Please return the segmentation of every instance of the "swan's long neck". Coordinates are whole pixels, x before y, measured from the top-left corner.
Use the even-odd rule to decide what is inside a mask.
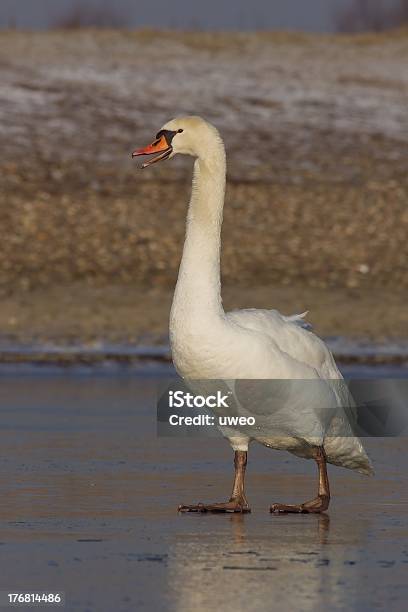
[[[211,153],[203,159],[199,158],[195,161],[192,194],[188,210],[186,235],[178,279],[174,295],[170,321],[170,329],[186,324],[207,327],[212,326],[224,317],[220,291],[220,263],[221,229],[225,190],[226,166],[224,145],[221,140],[212,148]]]

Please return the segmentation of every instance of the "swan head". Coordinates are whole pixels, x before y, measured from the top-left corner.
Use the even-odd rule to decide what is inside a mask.
[[[156,135],[155,140],[149,145],[143,148],[135,150],[132,154],[132,157],[149,155],[155,155],[146,162],[141,165],[142,169],[155,163],[172,157],[177,154],[183,154],[201,158],[205,157],[209,152],[214,151],[214,147],[222,143],[221,139],[215,127],[200,117],[196,116],[176,117],[165,124],[164,124]]]

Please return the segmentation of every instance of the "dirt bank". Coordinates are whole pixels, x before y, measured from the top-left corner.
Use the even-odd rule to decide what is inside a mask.
[[[172,294],[171,290],[123,285],[112,285],[101,287],[94,287],[78,283],[72,285],[51,287],[31,292],[22,291],[3,299],[0,304],[1,341],[24,343],[38,342],[42,344],[49,342],[60,344],[90,343],[101,340],[114,343],[153,344],[166,344],[168,340],[168,318]],[[384,292],[380,290],[342,289],[329,290],[318,288],[273,286],[238,288],[225,286],[223,292],[225,309],[252,307],[267,308],[277,308],[286,314],[299,313],[309,309],[307,319],[321,336],[347,336],[353,338],[363,338],[378,341],[407,339],[408,319],[408,291]]]
[[[191,177],[191,159],[176,159],[142,172],[129,157],[135,146],[146,144],[168,118],[181,113],[200,113],[218,126],[227,146],[229,165],[223,241],[222,268],[226,307],[279,307],[285,312],[307,310],[319,334],[378,338],[407,337],[408,179],[406,168],[408,125],[406,118],[408,32],[349,37],[266,34],[227,35],[75,31],[46,33],[0,32],[2,83],[0,102],[1,187],[0,196],[0,313],[1,335],[17,339],[94,339],[143,340],[147,335],[159,341],[167,332],[167,315],[181,253]]]
[[[2,87],[0,99],[0,131],[2,186],[0,196],[0,288],[8,294],[18,288],[36,288],[80,281],[99,284],[132,283],[171,287],[179,261],[191,174],[191,160],[176,159],[141,173],[129,156],[135,146],[146,143],[163,123],[176,113],[191,112],[202,114],[218,125],[225,139],[229,161],[229,181],[225,214],[223,265],[224,283],[251,286],[277,284],[329,287],[407,289],[408,176],[406,170],[408,127],[406,116],[408,32],[352,37],[269,34],[223,35],[76,31],[44,33],[0,32]]]

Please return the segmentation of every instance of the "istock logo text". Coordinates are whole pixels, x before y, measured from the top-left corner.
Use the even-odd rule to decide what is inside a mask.
[[[226,395],[222,395],[220,391],[217,391],[216,395],[211,395],[205,396],[201,395],[197,395],[179,390],[177,391],[169,391],[169,407],[174,408],[181,408],[185,406],[193,408],[201,408],[205,406],[209,408],[228,408],[227,400],[231,392]]]

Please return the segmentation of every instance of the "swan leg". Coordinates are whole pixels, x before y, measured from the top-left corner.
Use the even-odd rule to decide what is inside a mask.
[[[330,500],[330,495],[329,482],[327,472],[327,464],[325,452],[323,447],[317,447],[315,451],[314,458],[318,467],[319,481],[318,494],[316,498],[299,505],[291,504],[286,505],[277,503],[271,505],[270,510],[271,513],[321,513],[328,509]]]
[[[235,477],[231,496],[228,502],[207,504],[200,503],[195,505],[181,505],[177,508],[179,512],[202,512],[225,513],[229,512],[246,513],[250,513],[250,508],[245,495],[244,486],[245,473],[247,462],[247,451],[235,451],[234,461],[235,471]]]

